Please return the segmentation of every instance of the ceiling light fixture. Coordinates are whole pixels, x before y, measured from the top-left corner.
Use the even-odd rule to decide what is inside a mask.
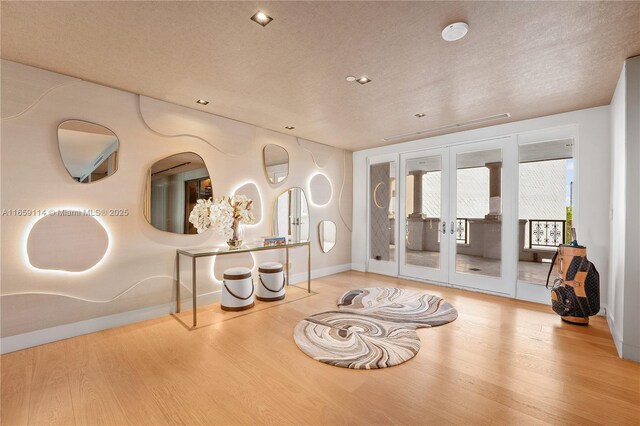
[[[439,132],[482,123],[511,117],[512,116],[508,113],[499,114],[485,117],[452,124],[435,128],[409,133],[383,138],[382,140],[386,142],[409,138],[415,136],[419,136],[431,133]]]
[[[356,81],[356,77],[351,75],[350,75],[346,77],[346,81],[348,82],[352,82]]]
[[[269,16],[265,13],[261,11],[257,11],[250,19],[257,23],[263,27],[264,27],[270,23],[273,19],[273,18]]]
[[[426,114],[422,113],[418,113],[414,115],[416,116],[414,117],[420,118],[425,117]]]
[[[442,38],[446,41],[453,42],[451,41],[456,41],[462,39],[466,35],[470,28],[468,24],[464,22],[456,22],[446,26],[442,31]]]
[[[292,130],[296,128],[293,126],[285,126],[285,129],[290,130]]]
[[[203,99],[199,99],[195,102],[202,105],[208,105],[209,103],[209,101]]]
[[[365,76],[363,76],[356,80],[362,85],[366,84],[372,81],[372,80]]]

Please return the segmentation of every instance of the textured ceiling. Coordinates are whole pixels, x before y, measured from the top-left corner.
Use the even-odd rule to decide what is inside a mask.
[[[74,76],[328,144],[354,150],[383,145],[384,138],[508,112],[512,117],[464,129],[609,104],[625,58],[640,54],[640,2],[565,2],[165,2],[1,2],[2,58]],[[464,39],[449,44],[439,36],[444,25],[459,20],[467,21],[472,29]],[[275,19],[264,29],[248,18],[261,8]],[[370,84],[346,83],[346,75],[371,77]],[[211,101],[206,107],[194,103],[199,97]],[[422,119],[413,116],[420,112],[427,114]],[[288,125],[296,126],[292,132],[283,128]]]

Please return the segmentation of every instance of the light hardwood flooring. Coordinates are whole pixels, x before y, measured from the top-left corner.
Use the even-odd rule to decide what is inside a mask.
[[[618,359],[605,319],[597,316],[587,328],[565,324],[546,306],[370,274],[349,272],[313,280],[315,295],[188,331],[176,318],[168,316],[8,354],[1,357],[1,424],[288,424],[554,424],[607,425],[640,424],[640,364]],[[351,370],[328,366],[305,356],[296,346],[291,335],[294,327],[306,315],[335,308],[336,297],[347,289],[372,286],[416,287],[445,298],[459,310],[458,320],[440,327],[417,330],[423,345],[417,357],[399,366],[375,371]]]

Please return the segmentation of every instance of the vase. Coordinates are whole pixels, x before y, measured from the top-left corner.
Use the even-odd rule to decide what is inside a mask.
[[[232,238],[227,241],[227,243],[230,249],[237,249],[241,247],[243,242],[244,229],[241,223],[237,219],[233,224],[232,228],[233,234]]]

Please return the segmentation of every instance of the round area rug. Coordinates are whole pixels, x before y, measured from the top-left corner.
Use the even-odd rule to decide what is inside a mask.
[[[355,313],[336,311],[330,311],[310,316],[297,324],[294,333],[294,338],[299,348],[307,355],[319,361],[336,366],[355,369],[372,369],[390,367],[404,362],[416,355],[420,347],[420,341],[414,329],[405,327],[399,324],[389,323],[368,316]]]
[[[338,298],[339,310],[315,314],[301,321],[294,330],[294,339],[299,348],[307,355],[317,360],[331,365],[355,369],[372,369],[389,367],[400,364],[414,357],[420,348],[420,340],[415,332],[416,328],[442,325],[457,319],[457,311],[449,303],[438,297],[419,291],[380,287],[373,287],[348,291]]]

